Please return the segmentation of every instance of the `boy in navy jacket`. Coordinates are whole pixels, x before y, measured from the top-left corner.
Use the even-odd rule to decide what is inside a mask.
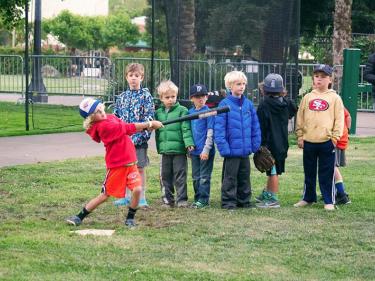
[[[218,151],[224,159],[222,171],[222,183],[221,206],[225,209],[234,209],[238,207],[249,207],[251,194],[250,171],[250,162],[249,155],[255,152],[259,149],[261,141],[261,133],[257,115],[253,103],[243,95],[247,84],[247,79],[244,73],[239,71],[233,71],[226,74],[225,79],[225,85],[229,92],[226,98],[220,102],[219,106],[229,106],[231,110],[227,113],[215,116],[214,137]]]
[[[213,167],[215,152],[213,141],[213,135],[214,117],[212,116],[207,118],[192,120],[191,123],[191,127],[195,148],[190,152],[190,156],[192,164],[192,172],[193,184],[195,195],[194,202],[192,206],[194,208],[201,209],[207,207],[209,204],[210,190],[211,176]],[[189,110],[189,114],[206,111],[210,109],[206,104],[208,97],[208,93],[205,85],[197,84],[191,87],[190,92],[190,98],[193,103],[193,107]]]
[[[259,105],[257,111],[261,129],[262,137],[261,145],[267,147],[271,152],[275,160],[275,164],[269,171],[265,171],[268,177],[266,187],[256,199],[258,208],[278,208],[280,205],[277,195],[279,188],[279,175],[285,172],[285,159],[286,159],[289,146],[288,141],[288,127],[289,121],[295,114],[297,109],[293,101],[287,98],[283,83],[283,79],[279,74],[271,73],[265,77],[263,85],[264,98]]]

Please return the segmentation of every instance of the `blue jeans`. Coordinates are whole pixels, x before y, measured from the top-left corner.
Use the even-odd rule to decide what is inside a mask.
[[[208,203],[210,195],[210,188],[211,176],[213,168],[214,158],[215,154],[210,154],[208,160],[201,160],[199,155],[191,155],[192,167],[192,171],[193,185],[195,194],[194,198],[195,202],[199,201],[203,203]]]

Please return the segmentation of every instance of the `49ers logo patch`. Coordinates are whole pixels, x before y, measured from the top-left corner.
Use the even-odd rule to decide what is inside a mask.
[[[315,111],[324,111],[328,109],[329,107],[329,106],[328,102],[322,99],[315,99],[309,102],[309,109]]]

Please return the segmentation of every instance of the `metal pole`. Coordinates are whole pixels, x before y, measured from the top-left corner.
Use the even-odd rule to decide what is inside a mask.
[[[35,0],[35,10],[34,33],[34,53],[33,51],[34,56],[32,72],[32,79],[30,87],[32,92],[37,92],[37,96],[35,99],[36,102],[48,102],[48,97],[46,93],[46,88],[43,82],[41,70],[41,57],[40,59],[41,51],[41,0]]]
[[[176,79],[177,87],[180,88],[180,69],[179,60],[180,42],[180,0],[177,0],[177,25],[176,48]]]
[[[152,30],[151,53],[151,65],[150,74],[151,81],[150,90],[152,95],[154,91],[154,61],[155,39],[155,0],[152,0],[151,5],[152,3],[152,19],[151,26]]]
[[[295,72],[294,74],[295,76],[294,90],[293,92],[292,99],[296,100],[299,95],[299,59],[298,54],[299,56],[300,38],[300,14],[301,4],[301,0],[296,0],[297,2],[297,8],[296,6],[297,12],[297,21],[296,19],[297,25],[296,32],[297,34],[295,56],[296,61]]]
[[[29,32],[28,19],[28,0],[26,0],[25,5],[25,58],[24,63],[25,81],[26,79],[25,88],[25,121],[26,131],[29,131],[29,93],[28,89],[29,79],[29,53],[28,46],[29,42],[28,37]]]
[[[359,76],[360,54],[360,49],[344,49],[343,53],[344,59],[343,69],[342,84],[342,95],[343,103],[350,113],[352,121],[350,132],[352,134],[356,134],[357,106],[357,99],[359,90],[358,89]]]

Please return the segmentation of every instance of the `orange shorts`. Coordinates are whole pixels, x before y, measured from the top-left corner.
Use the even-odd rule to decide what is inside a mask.
[[[102,193],[111,196],[118,198],[122,198],[126,196],[125,192],[126,188],[133,190],[134,188],[142,185],[140,175],[136,164],[133,165],[109,169],[108,169],[102,188]]]

